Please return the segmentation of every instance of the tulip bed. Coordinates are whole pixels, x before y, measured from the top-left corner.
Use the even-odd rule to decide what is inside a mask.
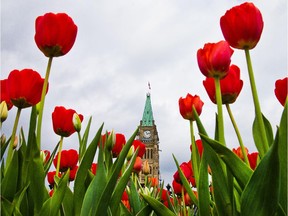
[[[103,124],[93,136],[92,141],[88,143],[90,132],[91,116],[86,127],[82,129],[83,115],[62,106],[55,107],[52,118],[54,132],[59,136],[59,141],[52,153],[41,149],[41,137],[42,119],[46,94],[48,94],[49,78],[53,58],[63,56],[69,52],[76,40],[78,28],[70,16],[64,13],[55,14],[47,13],[37,18],[35,24],[35,41],[39,49],[48,59],[45,79],[32,69],[13,70],[6,79],[1,80],[1,127],[5,126],[8,111],[14,107],[17,111],[14,125],[11,136],[6,139],[3,134],[1,138],[1,215],[84,215],[161,215],[165,216],[174,215],[220,215],[257,215],[262,216],[287,215],[287,77],[275,81],[275,96],[284,107],[275,135],[268,120],[262,113],[257,93],[249,50],[254,49],[261,37],[263,26],[261,11],[252,3],[244,3],[228,10],[220,19],[221,30],[225,39],[216,43],[207,43],[197,51],[197,60],[200,71],[206,76],[203,84],[211,100],[217,107],[215,137],[209,137],[200,118],[203,104],[199,96],[189,94],[184,98],[179,98],[179,111],[183,118],[189,122],[191,139],[191,159],[180,164],[173,155],[177,170],[173,177],[172,188],[166,188],[155,179],[149,177],[149,164],[141,159],[145,152],[145,144],[135,139],[139,129],[127,140],[123,134],[103,131]],[[252,126],[254,142],[258,152],[249,153],[243,142],[229,105],[235,102],[243,86],[238,66],[231,64],[231,57],[235,51],[243,50],[245,54],[255,110],[255,118]],[[226,145],[223,121],[223,106],[227,109],[239,142],[239,148],[230,150]],[[18,130],[18,124],[22,109],[31,108],[28,137],[25,137],[23,129]],[[63,141],[76,132],[78,136],[79,149],[62,150]],[[145,181],[141,184],[138,176],[139,172],[145,173]],[[200,137],[196,140],[196,128]]]

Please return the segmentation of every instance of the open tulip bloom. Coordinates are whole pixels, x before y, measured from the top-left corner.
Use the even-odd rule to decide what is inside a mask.
[[[179,111],[175,110],[189,124],[191,144],[190,148],[191,156],[184,161],[178,162],[177,157],[173,156],[177,168],[174,172],[172,186],[168,185],[164,189],[164,183],[150,176],[151,168],[148,160],[143,159],[147,146],[137,139],[138,127],[128,140],[123,134],[103,131],[104,124],[92,136],[92,140],[88,142],[92,117],[88,118],[88,123],[84,129],[82,123],[84,117],[73,109],[67,109],[62,106],[56,106],[51,116],[53,130],[60,140],[52,152],[42,149],[41,135],[45,96],[48,95],[48,82],[53,58],[64,56],[71,50],[76,39],[78,28],[71,17],[64,13],[47,13],[35,19],[35,43],[48,60],[45,77],[44,79],[33,69],[13,70],[6,79],[1,80],[1,128],[6,126],[5,121],[11,108],[18,109],[11,135],[7,140],[3,134],[1,140],[1,215],[20,215],[24,216],[37,215],[79,215],[83,216],[116,215],[186,216],[191,215],[207,216],[211,215],[260,216],[287,215],[287,76],[275,81],[275,103],[284,108],[277,127],[277,131],[273,132],[271,124],[261,111],[249,49],[255,49],[261,37],[264,24],[260,10],[252,3],[244,3],[228,10],[219,20],[224,39],[216,43],[203,42],[204,46],[197,51],[195,62],[199,67],[199,76],[205,75],[203,84],[211,101],[207,101],[217,106],[214,137],[209,136],[200,117],[204,103],[197,94],[188,94],[178,99]],[[240,75],[246,71],[233,64],[231,59],[232,53],[244,50],[246,59],[255,114],[252,128],[254,143],[257,150],[251,153],[243,141],[229,104],[236,103],[243,85]],[[226,107],[240,146],[230,150],[226,145],[222,107]],[[27,133],[22,129],[17,133],[21,109],[32,109]],[[62,144],[73,135],[78,135],[79,149],[62,150],[69,144]],[[145,176],[144,182],[139,176],[140,172]]]

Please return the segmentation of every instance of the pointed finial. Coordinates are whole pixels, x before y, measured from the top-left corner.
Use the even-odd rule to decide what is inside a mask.
[[[150,92],[151,88],[150,82],[148,80],[148,89],[149,89],[147,93],[147,96],[150,96]]]

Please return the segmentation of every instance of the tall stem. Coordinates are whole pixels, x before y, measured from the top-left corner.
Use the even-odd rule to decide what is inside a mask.
[[[61,136],[60,141],[58,153],[57,163],[56,172],[56,176],[58,177],[60,167],[61,155],[62,148],[63,142],[63,136]]]
[[[10,142],[8,152],[6,164],[7,166],[6,165],[7,169],[12,159],[13,151],[13,146],[15,139],[15,137],[19,121],[21,112],[21,110],[23,109],[19,108],[18,107],[15,119],[13,128]]]
[[[228,112],[229,116],[233,126],[239,142],[243,157],[244,157],[244,161],[249,167],[249,162],[248,157],[246,153],[244,144],[243,143],[242,138],[240,134],[239,130],[233,115],[229,104],[226,104],[226,108]]]
[[[259,128],[260,136],[262,140],[262,146],[259,146],[260,149],[258,149],[260,155],[261,155],[262,158],[267,151],[268,151],[269,147],[265,129],[264,122],[262,116],[262,114],[258,97],[255,81],[252,65],[251,60],[250,53],[248,49],[245,49],[245,54],[247,65],[250,82],[250,85],[252,93],[254,104],[255,109],[256,121],[258,122]]]
[[[49,57],[49,58],[46,70],[45,78],[43,87],[42,91],[40,104],[39,109],[39,113],[37,127],[37,144],[40,150],[41,148],[41,131],[43,115],[44,106],[46,93],[48,86],[48,82],[51,68],[53,57]]]
[[[198,152],[195,141],[194,134],[193,122],[194,121],[190,120],[190,132],[191,138],[192,152],[191,150],[192,158],[192,164],[195,180],[196,178],[196,186],[198,186],[199,175],[199,171],[200,161]]]
[[[215,77],[214,79],[215,83],[216,98],[218,114],[217,113],[218,127],[218,136],[219,142],[225,146],[226,146],[224,132],[224,122],[223,118],[222,103],[222,97],[221,92],[220,79],[219,77]]]

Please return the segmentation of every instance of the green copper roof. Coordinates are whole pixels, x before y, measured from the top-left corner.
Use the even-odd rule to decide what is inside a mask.
[[[146,95],[146,99],[145,106],[143,114],[141,126],[153,126],[154,124],[153,111],[152,113],[151,98],[150,93],[147,93]]]

